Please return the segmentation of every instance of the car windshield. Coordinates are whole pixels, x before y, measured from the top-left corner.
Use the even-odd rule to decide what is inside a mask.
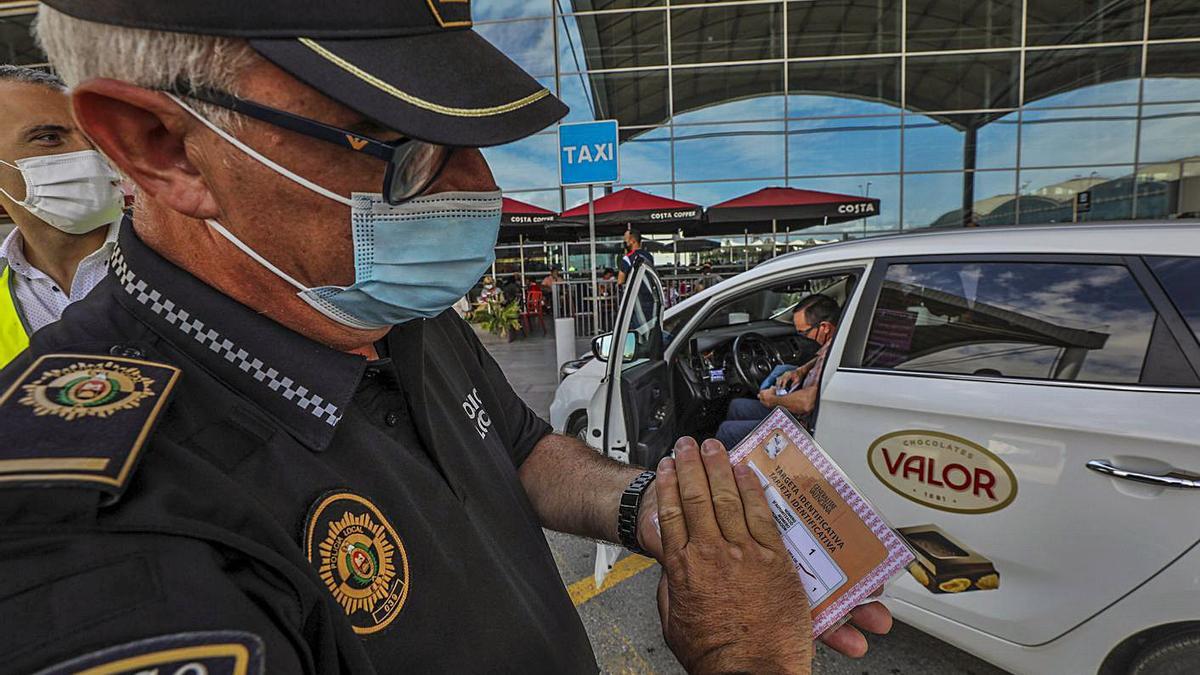
[[[800,301],[814,294],[827,295],[844,304],[848,278],[847,274],[800,281],[794,284],[765,288],[736,298],[722,305],[719,309],[706,319],[700,329],[768,321],[784,324],[791,324],[793,310]]]

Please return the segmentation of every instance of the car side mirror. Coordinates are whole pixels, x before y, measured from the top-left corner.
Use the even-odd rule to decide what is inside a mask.
[[[595,337],[592,341],[591,348],[592,352],[596,359],[602,362],[607,362],[610,354],[613,337],[613,333],[607,333]]]

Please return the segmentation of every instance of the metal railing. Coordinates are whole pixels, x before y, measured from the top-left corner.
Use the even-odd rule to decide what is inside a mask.
[[[598,280],[599,301],[595,303],[590,279],[580,278],[557,282],[549,289],[550,303],[554,318],[574,318],[576,335],[580,337],[589,337],[605,333],[613,330],[619,307],[621,289],[614,280]],[[665,306],[669,307],[687,298],[701,290],[700,275],[671,275],[661,277],[663,286]]]

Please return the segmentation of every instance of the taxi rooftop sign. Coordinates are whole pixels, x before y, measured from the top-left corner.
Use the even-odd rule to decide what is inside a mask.
[[[565,124],[558,127],[560,184],[564,186],[615,183],[619,177],[618,144],[618,126],[616,120],[600,120],[602,121]]]

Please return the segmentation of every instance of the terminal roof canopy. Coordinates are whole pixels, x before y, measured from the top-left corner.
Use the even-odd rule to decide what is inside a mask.
[[[768,61],[782,58],[782,21],[769,13],[782,11],[783,5],[740,3],[721,7],[719,12],[698,9],[672,10],[673,63],[671,89],[675,116],[730,101],[783,94],[782,70],[779,66],[682,67],[716,61]],[[977,129],[1005,113],[989,111],[1020,106],[1020,55],[1014,51],[962,57],[910,54],[905,89],[907,111],[927,114],[957,129]],[[826,4],[819,2],[789,3],[787,43],[792,46],[791,56],[817,56],[807,46],[822,44],[840,54],[899,52],[899,1]],[[911,49],[922,51],[1020,47],[1021,12],[996,10],[1003,16],[991,16],[992,3],[963,4],[963,16],[947,17],[946,3],[935,0],[908,0],[906,16]],[[900,111],[900,59],[886,57],[790,63],[787,94],[848,98],[880,103]],[[618,119],[623,127],[663,125],[669,117],[661,71],[594,73],[587,77],[595,116]],[[645,16],[635,22],[629,13],[587,15],[577,24],[587,71],[639,66],[639,49],[657,49],[664,28]],[[1138,77],[1125,60],[1091,58],[1064,68],[1060,51],[1031,52],[1026,65],[1025,104],[1085,87]],[[1030,2],[1030,25],[1070,25],[1075,3]],[[1132,20],[1117,1],[1078,27],[1083,32],[1099,21],[1126,22]],[[604,0],[573,0],[575,12],[625,5]],[[942,115],[947,110],[989,110],[981,113]],[[1066,37],[1046,35],[1042,44],[1055,45]],[[1123,33],[1104,22],[1105,31]],[[623,138],[640,132],[622,129]],[[733,50],[722,59],[711,54]]]

